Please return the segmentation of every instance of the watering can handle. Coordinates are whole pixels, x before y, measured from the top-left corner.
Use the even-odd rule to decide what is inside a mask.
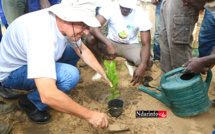
[[[208,68],[206,80],[205,82],[208,88],[206,89],[209,89],[210,84],[212,77],[212,71],[209,69]]]
[[[183,71],[186,67],[180,67],[178,68],[173,70],[169,72],[168,72],[162,76],[161,81],[161,83],[167,80],[166,79],[166,78],[175,74],[176,73]],[[207,73],[207,77],[205,82],[208,87],[209,87],[212,77],[212,73],[210,69],[209,69]]]
[[[176,73],[183,71],[185,68],[186,67],[180,67],[176,69],[175,69],[164,74],[161,79],[161,83],[167,80],[166,79],[166,78],[175,74]]]

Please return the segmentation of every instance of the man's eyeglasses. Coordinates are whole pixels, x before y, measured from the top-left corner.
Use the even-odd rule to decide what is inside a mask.
[[[84,23],[82,27],[82,29],[89,29],[90,27]]]

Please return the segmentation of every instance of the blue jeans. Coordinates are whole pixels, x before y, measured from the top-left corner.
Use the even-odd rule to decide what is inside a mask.
[[[29,0],[29,12],[37,11],[41,9],[40,6],[39,0]],[[61,2],[61,0],[49,0],[50,4],[52,5],[57,4]]]
[[[161,22],[160,9],[162,1],[163,0],[160,0],[158,5],[156,6],[155,15],[155,26],[154,41],[154,46],[153,50],[154,56],[154,60],[160,60],[160,48],[159,41],[160,27],[161,23],[160,25]]]
[[[74,67],[79,59],[80,59],[74,51],[68,44],[66,47],[66,49],[62,57],[59,61],[57,61],[55,65],[56,67],[56,73],[57,77],[56,81],[56,85],[58,89],[64,92],[67,92],[74,88],[77,84],[79,80],[79,73],[77,68],[75,67]],[[16,70],[12,72],[4,82],[2,82],[2,87],[6,87],[11,88],[28,91],[33,90],[27,94],[28,99],[41,111],[43,111],[47,109],[48,107],[48,105],[42,103],[40,97],[39,93],[36,86],[34,79],[27,79],[27,65],[25,65]]]
[[[205,13],[204,18],[201,25],[199,36],[199,46],[198,48],[199,52],[199,56],[197,57],[209,56],[212,51],[215,45],[215,19],[213,15],[211,14],[209,10],[205,9]]]

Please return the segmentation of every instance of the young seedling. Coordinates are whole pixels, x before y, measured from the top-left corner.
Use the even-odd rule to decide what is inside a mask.
[[[118,74],[116,71],[116,62],[114,59],[109,65],[107,61],[104,61],[104,64],[107,69],[108,70],[104,69],[104,70],[106,74],[106,75],[109,80],[113,85],[113,87],[108,86],[109,90],[111,91],[112,95],[109,96],[109,101],[115,98],[120,96],[119,91],[120,90],[116,90],[116,88],[118,84],[118,76],[120,75],[120,71],[126,68],[124,67],[122,67],[119,72]],[[107,97],[106,99],[108,99]]]

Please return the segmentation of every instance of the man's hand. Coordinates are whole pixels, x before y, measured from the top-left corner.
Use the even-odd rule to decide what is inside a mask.
[[[135,71],[134,70],[133,78],[131,82],[131,84],[132,82],[134,87],[137,83],[141,83],[143,79],[143,75],[144,77],[146,67],[143,65],[139,65]]]
[[[110,87],[113,87],[113,85],[108,79],[106,75],[102,77],[104,78],[102,79],[106,80]]]
[[[116,58],[117,53],[116,49],[112,43],[110,44],[112,45],[107,45],[107,54],[112,60]]]
[[[208,70],[207,66],[206,68],[205,66],[202,62],[201,58],[191,58],[193,59],[189,59],[186,63],[181,66],[186,67],[187,67],[183,72],[183,73],[187,73],[200,74],[198,73],[206,74]]]
[[[94,126],[92,127],[99,128],[106,128],[108,125],[108,121],[104,113],[102,113],[95,111],[91,111],[89,120],[88,121]]]
[[[159,4],[159,0],[151,0],[151,3],[154,5],[158,5]]]

